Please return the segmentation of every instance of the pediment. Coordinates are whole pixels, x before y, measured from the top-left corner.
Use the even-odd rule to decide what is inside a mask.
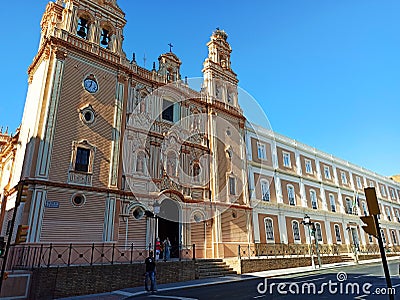
[[[96,0],[97,4],[101,6],[110,11],[113,11],[118,13],[124,16],[125,15],[123,11],[122,11],[118,5],[116,0]]]

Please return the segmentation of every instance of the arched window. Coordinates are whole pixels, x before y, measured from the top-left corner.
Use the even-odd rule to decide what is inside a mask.
[[[397,243],[397,239],[395,231],[391,231],[393,244],[396,245]]]
[[[336,212],[336,206],[335,199],[333,194],[329,194],[329,198],[331,210],[332,212]]]
[[[362,207],[364,216],[367,216],[368,215],[368,211],[366,206],[366,202],[364,200],[362,203]]]
[[[391,221],[391,215],[390,208],[388,207],[386,207],[385,211],[386,209],[386,213],[387,219],[389,221]]]
[[[334,226],[335,232],[336,241],[337,243],[341,243],[341,236],[340,229],[339,225],[335,224]]]
[[[372,243],[373,242],[372,235],[369,234],[368,237],[370,243]]]
[[[296,243],[296,241],[300,241],[299,223],[299,222],[294,220],[293,222],[292,220],[292,228],[294,240]]]
[[[352,214],[352,206],[351,199],[346,197],[345,199],[346,207],[346,213],[348,214]]]
[[[381,229],[381,233],[382,241],[385,245],[386,243],[386,239],[385,234],[383,229]]]
[[[316,233],[315,231],[315,236],[318,242],[322,242],[323,241],[321,227],[320,223],[315,223],[315,227]]]
[[[88,18],[84,17],[80,17],[78,21],[77,32],[76,32],[78,36],[84,39],[87,39],[88,36],[89,26]]]
[[[109,48],[110,38],[110,31],[108,29],[104,28],[102,28],[101,33],[100,41],[100,45],[104,48]]]
[[[397,210],[396,208],[395,213],[396,217],[398,222],[400,222],[400,216],[398,208]]]
[[[287,189],[289,205],[294,205],[292,206],[296,205],[295,197],[295,193],[294,188],[292,185],[287,185]]]
[[[263,180],[262,182],[261,180],[261,186],[262,200],[265,201],[269,202],[270,200],[270,195],[269,184],[268,182]]]
[[[316,192],[314,190],[310,190],[310,193],[311,205],[313,209],[317,209],[318,207]]]
[[[273,222],[271,218],[268,218],[264,219],[265,226],[266,238],[267,242],[273,242],[274,240],[274,233]]]

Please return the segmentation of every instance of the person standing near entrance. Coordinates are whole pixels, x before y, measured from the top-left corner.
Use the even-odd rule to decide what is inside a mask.
[[[145,260],[145,290],[148,291],[154,292],[157,290],[156,287],[156,267],[155,260],[153,255],[153,251],[151,251],[150,250],[149,255]],[[150,291],[148,285],[148,280],[150,280],[151,283],[150,287]]]
[[[161,251],[161,243],[159,238],[157,236],[155,244],[156,254],[156,261],[159,260],[160,255]]]
[[[163,243],[164,249],[164,261],[166,261],[170,259],[170,254],[171,244],[168,237],[167,236]]]

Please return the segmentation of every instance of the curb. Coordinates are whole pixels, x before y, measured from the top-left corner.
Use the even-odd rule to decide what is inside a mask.
[[[171,283],[171,285],[177,284],[174,286],[166,287],[158,289],[158,292],[169,291],[173,290],[214,285],[240,281],[253,280],[258,277],[263,278],[281,277],[282,276],[294,274],[306,274],[322,270],[332,269],[344,266],[351,266],[358,265],[354,262],[343,262],[341,263],[337,263],[324,265],[320,268],[313,269],[311,266],[285,269],[281,269],[248,273],[235,276],[234,275],[214,278],[210,278],[200,283],[191,282]],[[129,292],[129,289],[136,289],[141,287],[136,287],[134,288],[128,288],[107,293],[95,294],[72,297],[65,298],[61,298],[58,300],[87,299],[85,300],[94,299],[117,299],[114,297],[121,297],[120,300],[131,297],[149,294],[145,290],[133,292]],[[361,261],[358,264],[363,265],[381,262],[380,258]],[[393,257],[387,257],[388,261],[398,260],[400,256],[395,256]]]

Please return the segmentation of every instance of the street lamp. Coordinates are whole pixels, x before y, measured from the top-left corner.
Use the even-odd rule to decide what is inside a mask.
[[[160,204],[156,199],[155,202],[153,204],[154,222],[155,223],[154,230],[154,258],[156,254],[156,241],[158,233],[158,215],[160,212]]]
[[[320,255],[318,247],[318,242],[315,235],[315,226],[314,222],[311,221],[310,217],[306,214],[304,217],[302,222],[301,222],[303,225],[308,227],[309,235],[310,250],[310,254],[312,266],[314,268],[316,268],[313,257],[312,248],[312,230],[313,232],[314,238],[315,240],[316,250],[319,268],[320,268],[322,264],[321,263]]]

